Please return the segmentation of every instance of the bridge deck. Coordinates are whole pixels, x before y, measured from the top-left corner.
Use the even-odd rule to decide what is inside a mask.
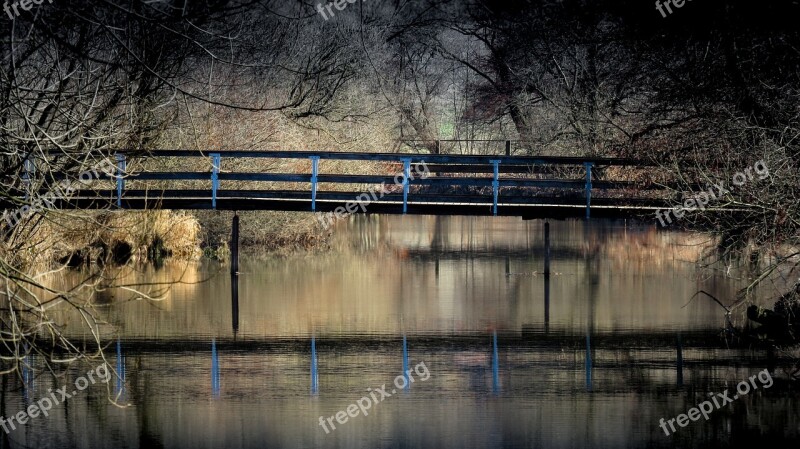
[[[268,191],[218,190],[214,206],[212,196],[206,191],[187,190],[183,191],[127,191],[120,202],[121,208],[134,210],[157,209],[182,210],[263,210],[309,212],[313,206],[308,192],[298,191]],[[585,198],[574,198],[507,196],[498,200],[496,216],[518,216],[528,218],[563,218],[584,217],[586,213]],[[406,215],[493,215],[494,204],[491,195],[411,194],[406,204]],[[361,192],[318,192],[315,206],[316,212],[333,212],[339,208],[357,213],[376,214],[403,214],[403,194],[387,194],[383,198],[360,207],[356,201]],[[606,198],[594,198],[591,205],[591,216],[599,218],[642,218],[653,217],[656,210],[670,207],[664,201],[630,198],[622,200]],[[106,208],[117,200],[113,191],[79,192],[70,199],[59,203],[59,208],[80,209],[95,209]]]

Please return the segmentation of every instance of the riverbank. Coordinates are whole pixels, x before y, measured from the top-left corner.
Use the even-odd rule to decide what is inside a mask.
[[[196,218],[189,213],[168,211],[126,212],[107,211],[97,212],[51,211],[46,215],[18,225],[1,244],[0,253],[9,265],[23,272],[39,272],[63,265],[74,267],[96,264],[105,265],[110,264],[121,265],[131,262],[145,262],[160,265],[165,258],[193,259],[200,256],[200,225]]]

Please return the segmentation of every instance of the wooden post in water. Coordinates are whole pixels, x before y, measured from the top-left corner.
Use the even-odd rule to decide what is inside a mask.
[[[499,377],[499,361],[497,339],[497,333],[495,329],[493,332],[493,343],[492,366],[492,377],[493,393],[498,394],[500,390]]]
[[[232,317],[232,326],[234,341],[236,341],[239,328],[239,302],[238,275],[231,275],[231,295]]]
[[[239,275],[239,217],[237,212],[234,216],[232,222],[232,230],[230,246],[231,256],[231,275]]]
[[[549,333],[550,309],[550,273],[551,275],[550,266],[550,224],[546,220],[544,227],[544,236],[545,246],[544,250],[545,254],[544,256],[545,260],[544,275],[544,290],[545,312],[544,310],[545,318],[545,330],[546,334]]]
[[[544,229],[545,251],[545,263],[544,272],[545,276],[550,276],[550,226],[549,222],[545,222]]]
[[[544,283],[544,303],[545,301],[544,309],[545,331],[546,334],[549,334],[550,314],[550,276],[545,274]]]

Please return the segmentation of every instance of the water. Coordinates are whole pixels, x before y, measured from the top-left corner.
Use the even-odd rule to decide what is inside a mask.
[[[330,254],[242,259],[240,280],[232,283],[226,266],[204,262],[122,273],[121,280],[160,283],[181,279],[165,293],[155,285],[151,294],[164,293],[160,301],[130,301],[128,292],[117,289],[95,298],[99,314],[111,324],[102,328],[109,364],[126,377],[97,383],[5,436],[3,447],[179,448],[342,447],[352,448],[621,447],[746,447],[766,441],[796,442],[800,433],[800,401],[777,362],[758,349],[728,349],[720,331],[725,323],[721,307],[706,298],[689,299],[700,289],[728,302],[748,280],[712,270],[698,270],[696,262],[707,248],[709,238],[616,223],[552,222],[552,275],[548,282],[543,274],[543,222],[501,218],[363,217],[339,227]],[[73,387],[75,379],[100,363],[89,361],[73,366],[61,379],[40,373],[24,387],[14,378],[4,379],[1,415],[8,417],[48,395],[48,388]],[[774,383],[769,389],[756,377],[757,390],[667,436],[658,423],[669,419],[769,368]],[[77,315],[64,310],[59,319],[81,336]],[[108,397],[116,398],[121,406],[109,404]],[[375,392],[385,385],[386,397]]]

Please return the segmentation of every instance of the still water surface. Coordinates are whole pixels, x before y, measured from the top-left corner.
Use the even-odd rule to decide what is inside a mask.
[[[721,270],[699,270],[697,264],[709,242],[705,236],[663,232],[619,222],[551,222],[552,276],[544,277],[543,222],[501,218],[421,217],[364,217],[339,225],[330,253],[242,260],[239,282],[232,282],[227,267],[212,262],[180,263],[128,273],[127,280],[160,283],[181,279],[158,301],[129,301],[125,290],[110,290],[94,299],[107,322],[104,338],[120,341],[108,349],[109,364],[125,374],[105,386],[98,383],[7,435],[2,447],[171,448],[488,448],[747,447],[779,440],[784,448],[800,440],[800,400],[763,351],[727,348],[722,332],[723,309],[707,299],[688,300],[700,289],[729,300],[748,281]],[[769,389],[762,388],[666,437],[658,420],[673,418],[708,398],[769,367],[776,383]],[[10,416],[96,366],[97,362],[75,365],[65,379],[40,374],[26,383],[6,379],[3,384],[2,416]],[[385,385],[389,397],[340,425],[335,415]],[[415,380],[404,392],[392,385],[407,366]],[[337,429],[326,434],[319,417],[331,418]],[[78,319],[66,313],[61,318],[79,332]],[[107,395],[117,395],[124,407],[109,405]]]

